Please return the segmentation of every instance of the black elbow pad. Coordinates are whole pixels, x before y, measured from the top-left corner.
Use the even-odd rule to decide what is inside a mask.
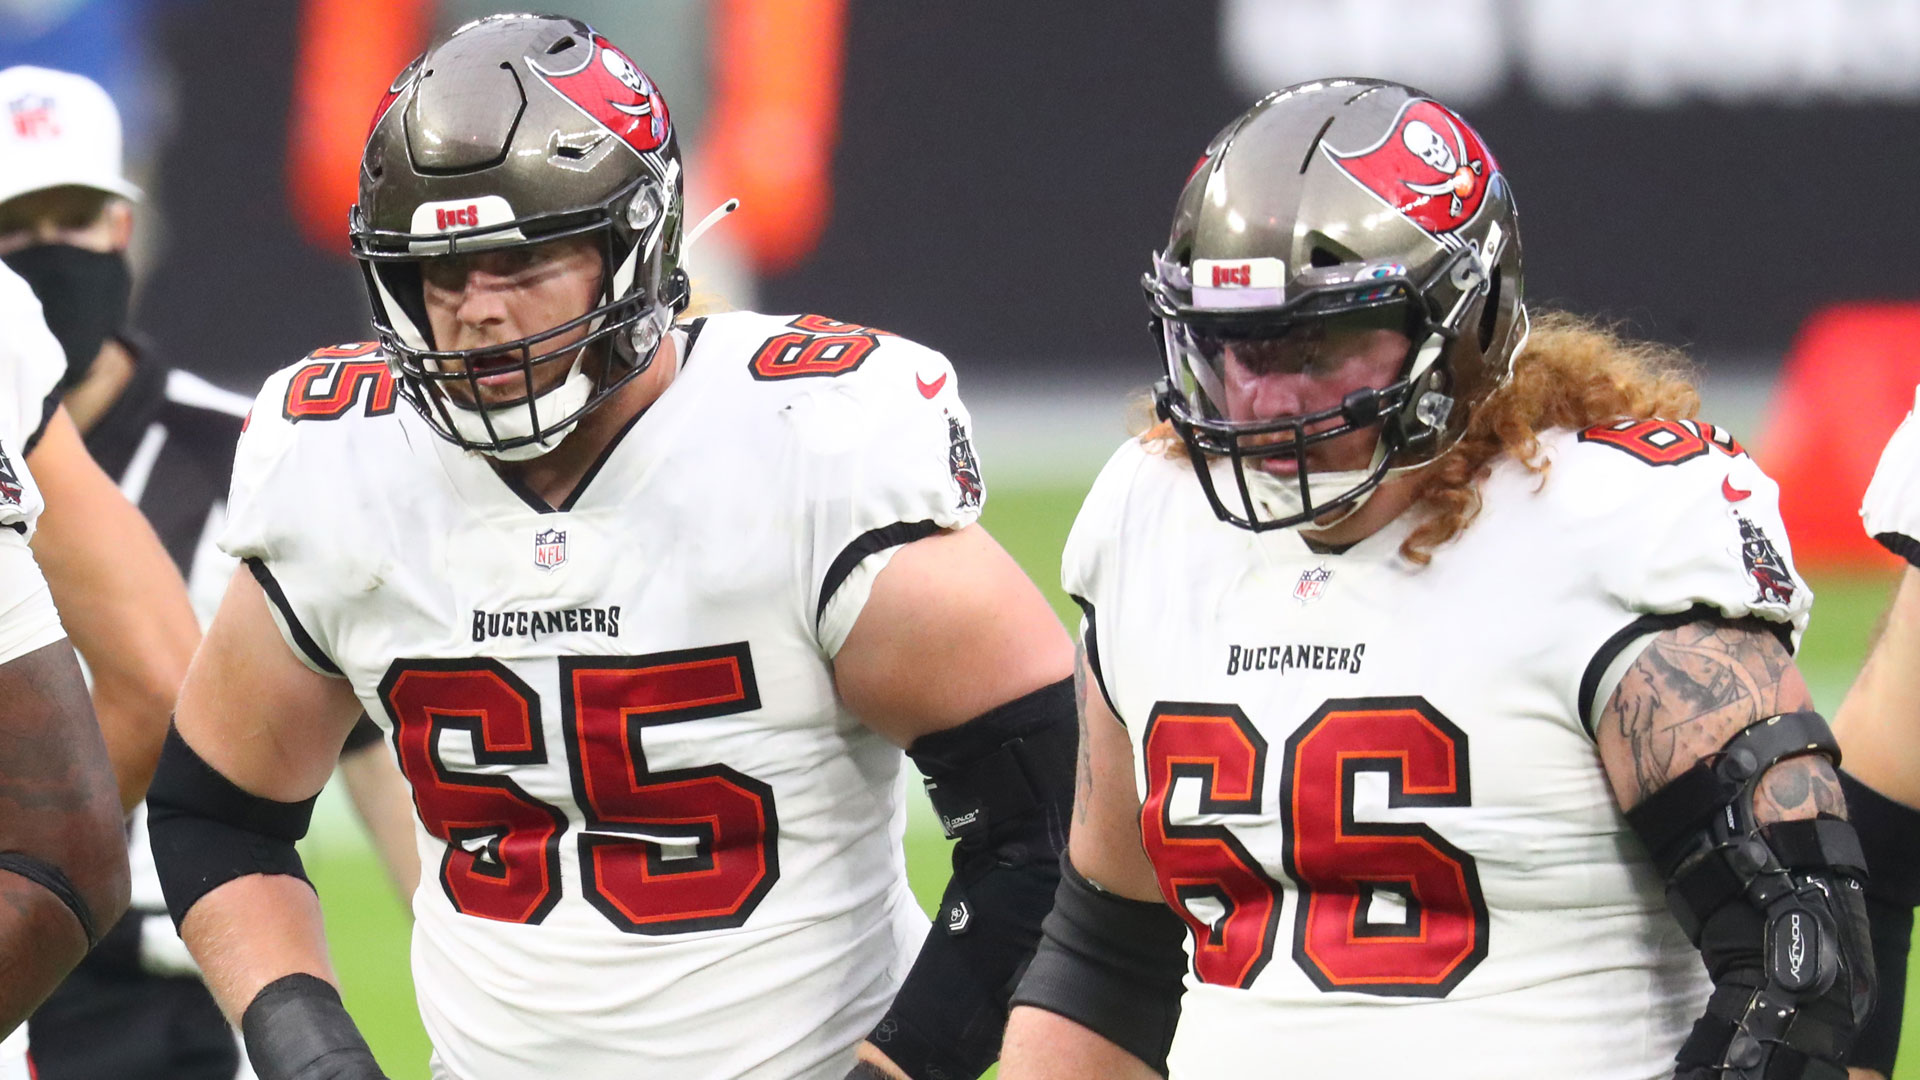
[[[1824,719],[1809,711],[1760,719],[1731,738],[1723,749],[1673,779],[1626,815],[1667,879],[1669,905],[1692,941],[1700,948],[1716,989],[1677,1056],[1679,1080],[1800,1080],[1844,1076],[1843,1064],[1869,1013],[1875,980],[1864,894],[1865,859],[1852,824],[1832,816],[1759,824],[1753,808],[1754,794],[1769,769],[1788,759],[1813,753],[1837,762],[1838,748]]]
[[[952,877],[943,896],[940,913],[893,1004],[869,1038],[914,1080],[979,1076],[997,1057],[1012,992],[1039,942],[1041,924],[1053,901],[1071,808],[1078,737],[1071,680],[1063,680],[998,707],[959,726],[918,739],[907,752],[926,777],[929,796],[954,846]]]
[[[176,928],[199,898],[228,881],[252,874],[285,875],[308,880],[294,845],[308,830],[315,798],[292,803],[271,800],[246,792],[204,761],[170,725],[148,796],[150,840],[163,893]]]

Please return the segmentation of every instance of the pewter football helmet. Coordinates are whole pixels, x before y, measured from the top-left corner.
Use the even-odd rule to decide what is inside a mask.
[[[1265,97],[1213,139],[1179,196],[1169,240],[1142,279],[1167,373],[1156,389],[1156,406],[1185,444],[1217,516],[1254,531],[1300,526],[1358,506],[1392,471],[1431,462],[1459,438],[1472,407],[1508,378],[1526,334],[1520,241],[1512,192],[1480,137],[1453,112],[1413,88],[1375,80],[1341,79],[1300,84]],[[1412,341],[1397,376],[1384,388],[1355,390],[1335,409],[1258,420],[1230,419],[1224,398],[1225,354],[1235,341],[1288,341],[1310,348],[1316,335],[1340,328],[1395,328]],[[1381,432],[1370,469],[1313,473],[1304,467],[1306,449],[1366,427]],[[1276,456],[1302,462],[1291,478],[1283,478],[1248,464]]]
[[[679,265],[683,223],[682,169],[674,132],[662,93],[628,57],[584,23],[559,17],[495,15],[464,25],[401,72],[378,107],[363,156],[359,200],[351,219],[352,249],[365,271],[374,321],[403,393],[439,435],[461,446],[512,461],[550,451],[581,417],[647,366],[674,315],[686,305],[689,284]],[[421,260],[477,251],[524,247],[571,235],[598,238],[604,259],[600,296],[588,311],[557,327],[504,344],[463,351],[437,350],[424,307]],[[497,375],[504,360],[519,367],[527,392],[516,402],[480,408],[475,365]],[[569,366],[567,378],[536,396],[535,372],[550,363]],[[542,353],[541,344],[585,326],[588,332],[580,346]],[[443,392],[442,386],[466,379],[472,392],[466,403]]]

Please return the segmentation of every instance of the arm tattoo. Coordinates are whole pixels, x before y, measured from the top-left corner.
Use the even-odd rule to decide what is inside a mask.
[[[1729,738],[1757,720],[1811,706],[1810,696],[1785,647],[1769,632],[1751,625],[1709,618],[1657,634],[1628,669],[1596,724],[1596,737],[1608,776],[1621,807],[1630,808],[1699,761],[1719,752]],[[1809,755],[1787,760],[1768,772],[1754,799],[1760,822],[1809,817],[1817,813],[1845,815],[1835,772],[1824,759]]]
[[[1084,636],[1076,635],[1076,654],[1074,668],[1074,685],[1077,717],[1079,725],[1074,818],[1075,822],[1086,822],[1092,795],[1092,777],[1087,716],[1089,672]]]
[[[1782,762],[1768,771],[1755,795],[1756,819],[1762,824],[1786,820],[1811,818],[1821,814],[1838,817],[1846,817],[1844,799],[1833,767],[1823,758],[1816,755],[1805,755]]]

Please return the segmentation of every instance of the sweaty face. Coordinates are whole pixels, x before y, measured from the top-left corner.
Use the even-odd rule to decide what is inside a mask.
[[[1280,338],[1225,342],[1221,370],[1226,418],[1238,422],[1265,421],[1337,408],[1348,394],[1364,388],[1383,389],[1397,377],[1410,351],[1410,338],[1395,329],[1343,327],[1338,322],[1312,324]],[[1360,470],[1370,468],[1380,429],[1369,427],[1308,447],[1305,456],[1309,472]],[[1261,459],[1258,467],[1275,475],[1295,476],[1300,463],[1290,456]],[[1342,423],[1337,417],[1307,426],[1307,434],[1330,430]],[[1264,436],[1260,442],[1281,443],[1292,441],[1290,432]]]
[[[537,245],[427,259],[421,263],[423,298],[436,349],[447,351],[483,349],[539,334],[583,316],[599,299],[602,259],[593,237],[569,237]],[[523,400],[529,392],[520,349],[482,356],[472,361],[481,405],[492,406]],[[533,365],[533,395],[540,395],[562,382],[573,366],[570,358],[557,358],[553,362]],[[568,351],[588,334],[589,326],[585,324],[533,346],[533,359]],[[472,387],[465,379],[440,384],[456,403],[476,405]],[[465,370],[458,360],[446,363],[448,371]]]

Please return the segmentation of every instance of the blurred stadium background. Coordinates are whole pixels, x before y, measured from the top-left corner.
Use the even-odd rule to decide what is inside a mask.
[[[1519,193],[1533,302],[1610,318],[1636,334],[1687,348],[1701,366],[1709,418],[1735,432],[1783,484],[1794,548],[1820,599],[1801,659],[1821,707],[1832,710],[1850,682],[1898,567],[1862,537],[1854,512],[1877,453],[1920,380],[1915,174],[1920,174],[1920,4],[1889,0],[1303,0],[1002,0],[907,5],[875,0],[580,0],[559,6],[594,23],[661,82],[688,150],[693,215],[737,194],[746,206],[694,255],[696,286],[742,307],[823,314],[886,328],[946,350],[962,374],[991,491],[985,522],[1069,616],[1056,584],[1058,548],[1094,470],[1125,432],[1127,403],[1156,373],[1136,282],[1182,177],[1214,131],[1264,91],[1308,77],[1361,73],[1411,81],[1459,107],[1489,141]],[[149,193],[134,256],[144,275],[133,322],[168,360],[249,394],[264,374],[319,345],[367,337],[363,296],[343,235],[365,123],[384,84],[438,30],[503,7],[467,0],[0,0],[0,66],[29,62],[88,73],[114,93],[126,117],[131,168]],[[405,958],[407,919],[345,810],[330,802],[305,850],[324,899],[347,1001],[396,1080],[427,1075]],[[937,828],[922,814],[909,843],[923,893],[936,894],[945,871]],[[1920,1080],[1920,1052],[1908,1053],[1899,1076]]]

